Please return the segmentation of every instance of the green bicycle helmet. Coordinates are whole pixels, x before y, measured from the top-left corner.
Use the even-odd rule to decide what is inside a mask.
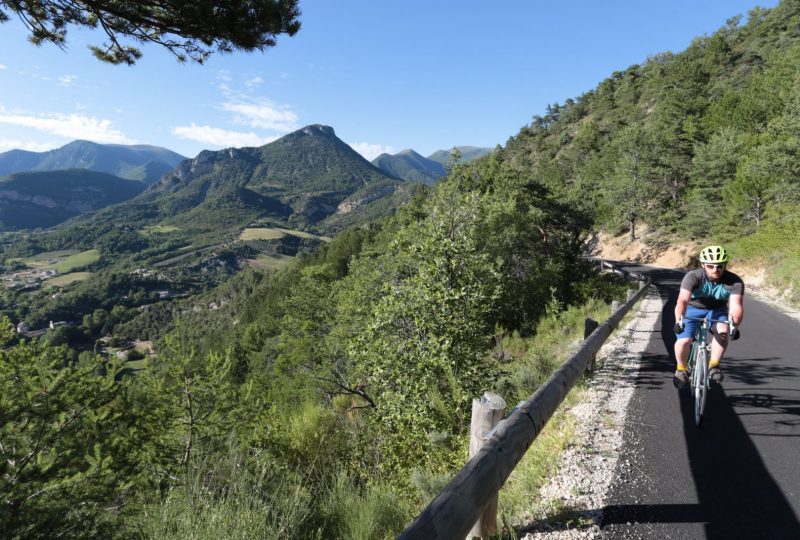
[[[727,251],[721,246],[708,246],[701,251],[699,258],[701,263],[720,264],[729,262],[729,257]]]

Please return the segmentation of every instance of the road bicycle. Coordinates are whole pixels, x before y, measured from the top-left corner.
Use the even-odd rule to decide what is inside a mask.
[[[706,404],[708,392],[710,388],[709,365],[711,346],[708,336],[711,326],[715,323],[724,323],[730,325],[730,335],[734,335],[736,329],[730,321],[718,319],[685,317],[684,320],[694,320],[699,322],[693,337],[687,367],[690,378],[690,383],[691,394],[694,400],[694,418],[696,426],[700,426]]]

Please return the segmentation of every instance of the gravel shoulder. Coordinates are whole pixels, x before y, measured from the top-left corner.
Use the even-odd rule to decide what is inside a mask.
[[[656,289],[653,285],[639,305],[636,313],[623,328],[617,330],[598,354],[598,363],[601,367],[589,382],[585,400],[568,410],[575,420],[575,443],[562,454],[558,473],[539,491],[543,502],[539,515],[533,515],[521,529],[523,540],[595,539],[601,537],[600,524],[615,473],[634,466],[621,452],[629,402],[634,392],[641,357],[654,333],[659,332],[656,325],[664,304]],[[784,302],[771,290],[760,287],[750,287],[747,294],[756,300],[767,304],[800,323],[800,310]],[[636,444],[634,437],[628,444]]]
[[[599,537],[600,532],[601,512],[617,467],[631,467],[620,453],[629,401],[633,395],[641,356],[654,333],[658,331],[656,325],[662,309],[662,300],[655,287],[652,286],[638,306],[637,312],[623,328],[617,330],[599,352],[597,364],[601,366],[589,382],[586,399],[569,410],[575,421],[576,437],[574,445],[566,450],[561,457],[558,474],[541,489],[543,515],[535,516],[522,528],[524,540],[545,539],[587,539]]]

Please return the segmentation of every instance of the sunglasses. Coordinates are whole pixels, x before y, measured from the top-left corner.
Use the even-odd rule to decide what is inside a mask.
[[[704,267],[709,270],[724,270],[726,266],[725,264],[704,264]]]

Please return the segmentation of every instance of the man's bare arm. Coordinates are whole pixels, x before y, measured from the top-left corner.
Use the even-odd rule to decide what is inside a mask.
[[[683,317],[685,313],[686,309],[691,298],[691,291],[686,289],[681,289],[678,298],[676,302],[675,313],[675,323],[679,322]]]
[[[731,295],[729,301],[729,316],[731,321],[735,326],[739,326],[741,324],[743,317],[743,295]]]

